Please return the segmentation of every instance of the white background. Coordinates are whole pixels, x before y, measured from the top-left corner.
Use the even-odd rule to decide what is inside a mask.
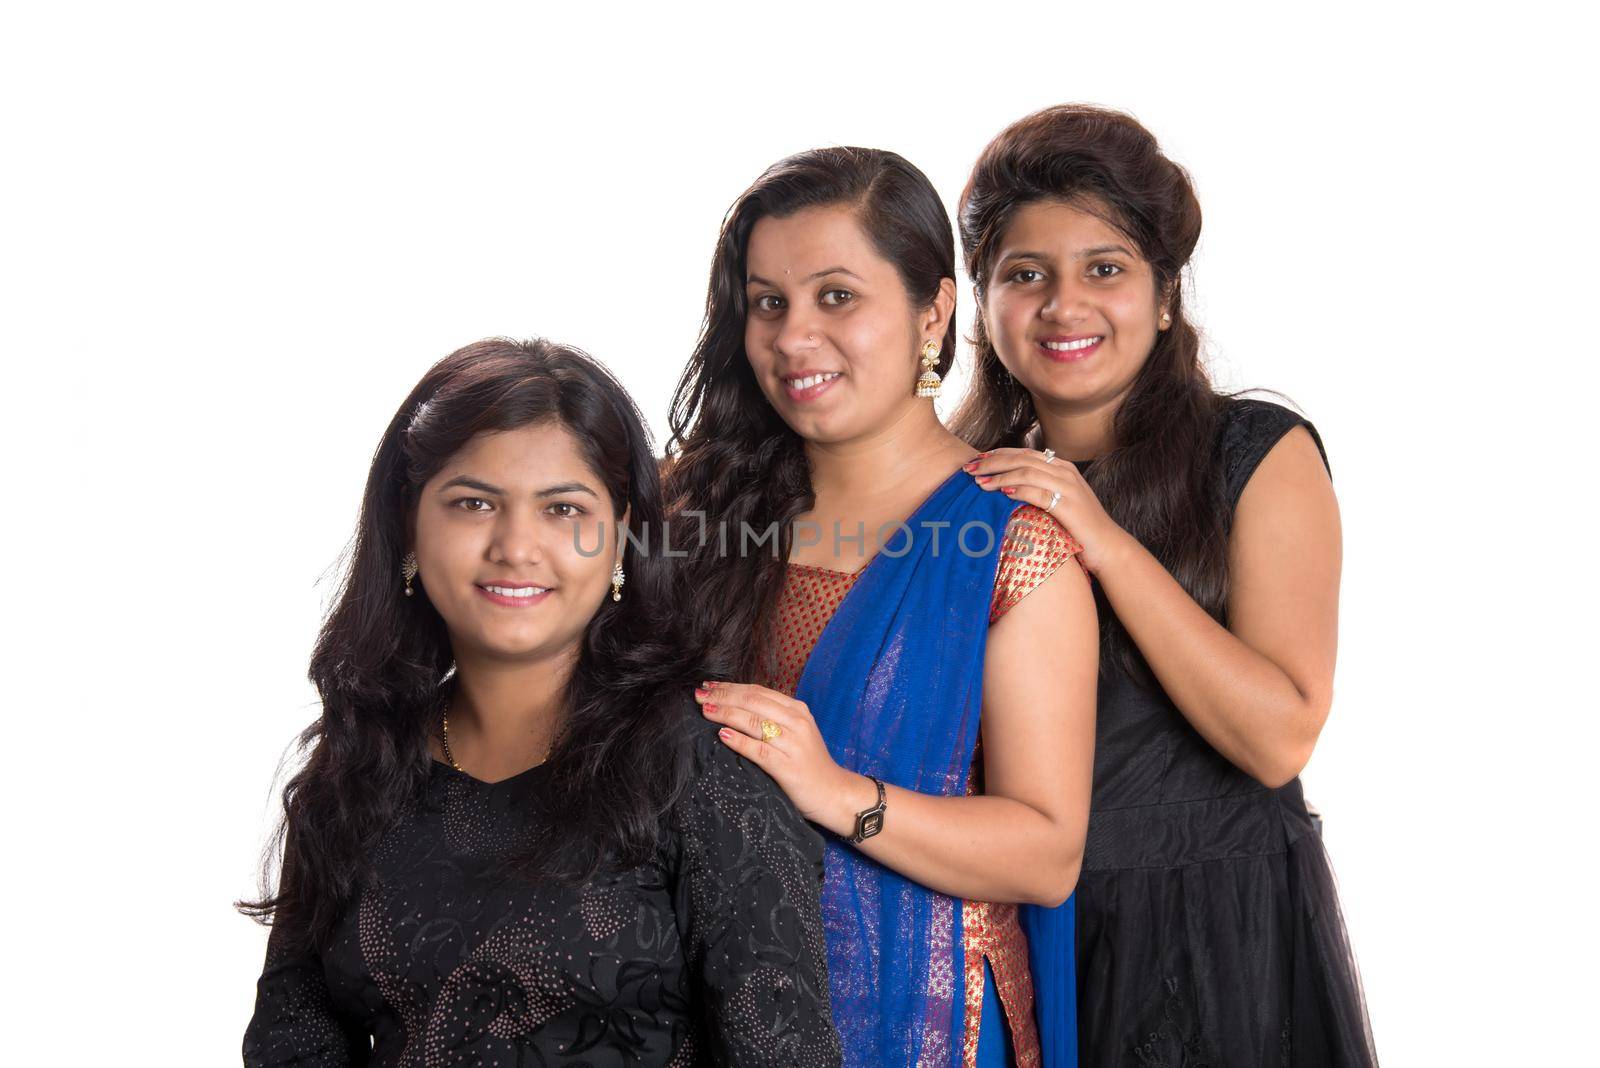
[[[1191,291],[1220,386],[1282,389],[1311,415],[1327,440],[1345,520],[1346,570],[1336,708],[1304,781],[1323,812],[1382,1056],[1388,1065],[1546,1063],[1593,1054],[1592,820],[1581,785],[1593,762],[1593,500],[1595,192],[1591,36],[1547,7],[1264,6],[1206,15],[1198,5],[1060,3],[952,7],[784,4],[571,15],[554,5],[41,4],[0,24],[4,493],[6,829],[4,1059],[9,1063],[235,1064],[265,935],[229,906],[251,890],[285,744],[315,713],[304,667],[379,431],[415,380],[434,359],[481,335],[544,335],[581,345],[616,369],[658,429],[699,324],[712,245],[723,211],[763,167],[789,152],[830,142],[893,148],[923,167],[953,207],[969,164],[1002,125],[1044,104],[1079,99],[1132,110],[1193,173],[1207,220]]]

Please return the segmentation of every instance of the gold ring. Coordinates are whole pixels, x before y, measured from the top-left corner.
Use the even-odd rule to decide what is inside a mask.
[[[775,721],[768,719],[762,719],[760,725],[762,738],[768,742],[777,738],[781,735],[781,728]]]

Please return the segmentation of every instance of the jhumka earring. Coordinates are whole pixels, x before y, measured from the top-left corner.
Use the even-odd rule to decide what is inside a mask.
[[[937,341],[930,339],[924,344],[921,361],[924,369],[917,383],[915,392],[918,397],[931,399],[939,397],[942,382],[940,376],[934,369],[940,353],[940,346]]]
[[[403,559],[401,571],[404,581],[405,596],[414,596],[413,581],[418,573],[419,567],[415,552],[408,552]]]
[[[621,589],[625,581],[625,575],[621,563],[619,562],[615,565],[612,577],[612,598],[613,602],[619,602],[621,599]]]

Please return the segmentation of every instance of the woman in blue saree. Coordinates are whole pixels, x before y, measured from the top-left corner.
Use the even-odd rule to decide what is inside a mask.
[[[894,153],[841,147],[802,153],[772,166],[729,211],[714,258],[705,329],[674,401],[667,476],[674,550],[686,553],[683,591],[716,674],[696,695],[726,744],[767,771],[808,819],[828,833],[823,901],[833,1012],[848,1064],[867,1066],[1075,1064],[1071,894],[1084,848],[1093,747],[1097,635],[1092,597],[1071,537],[1041,510],[983,490],[963,470],[978,454],[941,425],[932,402],[956,348],[954,243],[950,221],[926,177]]]

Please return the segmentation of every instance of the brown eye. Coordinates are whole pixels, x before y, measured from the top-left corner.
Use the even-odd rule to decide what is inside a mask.
[[[1098,279],[1107,279],[1112,278],[1123,272],[1123,268],[1116,264],[1105,262],[1095,264],[1091,268],[1091,274]]]
[[[764,313],[769,313],[779,310],[782,305],[782,298],[771,294],[766,294],[756,298],[752,304],[754,310]]]
[[[1042,279],[1044,275],[1040,271],[1030,268],[1023,268],[1013,272],[1010,276],[1008,280],[1022,284],[1032,284]]]
[[[839,306],[849,302],[854,299],[854,294],[847,290],[835,288],[824,291],[820,297],[820,303],[829,306]]]
[[[585,510],[570,502],[561,501],[552,503],[547,509],[561,518],[573,518],[583,514]]]
[[[482,498],[466,497],[453,502],[456,507],[469,512],[486,512],[492,509],[491,503]]]

